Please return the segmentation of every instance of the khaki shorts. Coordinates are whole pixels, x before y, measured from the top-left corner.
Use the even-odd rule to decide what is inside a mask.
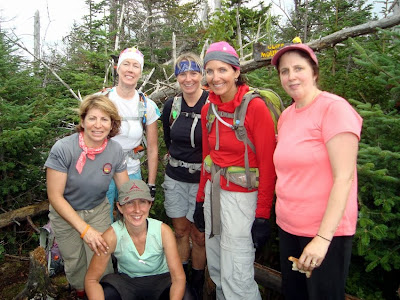
[[[196,201],[196,197],[199,185],[198,183],[188,183],[175,180],[171,178],[166,174],[162,186],[164,190],[165,197],[164,204],[167,216],[171,218],[175,218],[186,217],[190,222],[194,222],[193,217]]]

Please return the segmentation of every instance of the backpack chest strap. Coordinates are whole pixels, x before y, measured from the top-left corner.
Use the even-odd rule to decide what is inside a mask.
[[[234,113],[230,113],[222,111],[219,111],[217,112],[220,117],[222,117],[234,119]]]
[[[201,114],[198,114],[194,112],[180,112],[180,116],[182,116],[188,118],[192,118],[193,120],[191,127],[190,135],[190,139],[192,148],[195,148],[195,129],[199,119],[201,119]],[[176,118],[173,123],[172,122],[171,129],[173,124],[174,125]]]
[[[197,119],[201,118],[201,114],[197,114],[193,112],[182,112],[179,114],[187,118],[193,118],[191,119],[199,118]]]
[[[124,121],[141,120],[143,118],[139,117],[122,117],[121,120]]]

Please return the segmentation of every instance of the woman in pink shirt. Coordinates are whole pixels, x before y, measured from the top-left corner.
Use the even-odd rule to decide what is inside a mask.
[[[362,119],[346,100],[336,95],[320,90],[317,85],[319,73],[317,57],[310,47],[303,44],[293,44],[280,49],[272,59],[272,63],[277,69],[283,87],[293,100],[293,104],[284,111],[278,122],[278,141],[274,157],[277,178],[276,191],[277,198],[276,207],[276,220],[279,227],[280,255],[283,293],[286,299],[344,299],[346,279],[350,262],[353,236],[355,232],[357,219],[357,175],[356,166],[358,147],[362,124]],[[303,271],[312,271],[312,275],[308,278],[302,273],[292,271],[292,264],[288,259],[289,255],[298,258],[297,267]]]

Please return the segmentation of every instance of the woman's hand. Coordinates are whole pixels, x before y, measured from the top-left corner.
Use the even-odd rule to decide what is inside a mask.
[[[306,271],[311,271],[315,268],[319,267],[322,263],[325,257],[329,247],[330,242],[323,239],[317,236],[316,236],[307,244],[302,253],[300,257],[297,265],[299,269]]]
[[[109,248],[108,244],[105,241],[102,236],[102,233],[98,231],[92,227],[89,227],[89,228],[83,237],[84,242],[87,243],[91,250],[95,252],[97,256],[99,256],[101,252],[107,255]]]

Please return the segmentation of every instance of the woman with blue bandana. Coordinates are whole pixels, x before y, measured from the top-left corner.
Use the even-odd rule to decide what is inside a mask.
[[[203,76],[201,59],[193,53],[187,53],[179,56],[176,61],[175,68],[175,74],[182,93],[175,97],[168,99],[165,104],[162,117],[165,143],[168,150],[168,162],[163,186],[165,194],[165,200],[164,204],[166,213],[172,220],[178,247],[179,255],[186,273],[188,275],[188,262],[191,257],[192,275],[191,284],[199,299],[202,299],[202,289],[204,282],[204,270],[206,261],[204,239],[204,235],[193,224],[193,217],[200,178],[200,173],[202,158],[202,140],[200,112],[208,97],[208,92],[202,89],[201,82]],[[190,247],[190,239],[192,243]]]

